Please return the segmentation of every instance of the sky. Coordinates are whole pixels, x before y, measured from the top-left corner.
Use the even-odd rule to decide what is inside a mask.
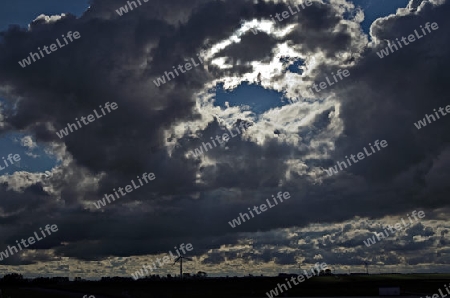
[[[62,1],[24,1],[5,1],[0,4],[0,236],[0,253],[48,225],[57,224],[58,230],[24,250],[0,259],[0,274],[16,272],[27,276],[79,276],[89,279],[111,276],[131,277],[135,271],[189,242],[194,249],[185,253],[194,260],[183,265],[185,272],[205,271],[211,276],[276,275],[280,272],[298,273],[299,268],[308,268],[317,262],[326,262],[335,273],[362,272],[367,261],[370,272],[450,272],[448,201],[446,195],[450,161],[449,123],[443,112],[428,122],[426,118],[448,105],[449,27],[448,15],[450,8],[449,0],[313,0],[309,7],[300,1],[194,0],[150,0],[126,12],[118,10],[128,2],[120,0]],[[416,34],[423,37],[390,51],[387,42]],[[103,199],[133,183],[140,185],[109,203]],[[178,274],[178,267],[169,263],[155,269],[154,274]],[[375,234],[404,221],[410,225],[381,237]],[[8,155],[20,155],[18,162],[7,162]],[[251,211],[262,204],[270,205],[266,211]],[[422,32],[426,22],[439,26]],[[273,199],[280,194],[289,193],[289,199]],[[30,59],[30,52],[38,54],[43,51],[39,59]],[[143,174],[154,173],[154,180],[144,179]],[[286,11],[282,21],[271,18]],[[43,49],[59,42],[56,50]],[[70,123],[78,129],[66,130]],[[417,127],[422,119],[427,126]],[[368,245],[368,238],[377,240]]]

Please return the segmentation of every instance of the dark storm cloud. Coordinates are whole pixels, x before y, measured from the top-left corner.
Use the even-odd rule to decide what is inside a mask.
[[[332,57],[336,55],[339,51],[348,51],[352,46],[352,37],[355,38],[357,36],[352,36],[352,32],[347,25],[340,24],[343,18],[338,12],[335,7],[317,2],[313,2],[311,6],[307,7],[294,16],[286,20],[289,22],[298,24],[298,28],[287,35],[286,39],[290,42],[292,46],[297,45],[301,45],[307,55],[319,50],[324,52],[327,56]]]
[[[202,263],[207,264],[220,264],[225,261],[224,253],[209,253],[207,258],[202,261]],[[231,259],[233,258],[228,258]]]
[[[284,265],[291,264],[295,264],[296,262],[296,253],[292,253],[282,252],[279,253],[275,252],[274,254],[273,252],[274,262],[277,264]]]
[[[35,184],[28,187],[24,189],[22,193],[15,192],[11,191],[7,191],[7,186],[5,182],[4,184],[0,186],[0,193],[2,193],[2,199],[0,205],[3,211],[7,213],[13,214],[19,211],[34,211],[43,207],[46,208],[51,206],[46,203],[50,197],[43,189],[41,184]],[[5,216],[2,220],[6,220],[9,217]]]
[[[375,52],[388,45],[384,42],[375,49],[367,52],[365,56],[351,71],[351,79],[354,83],[341,96],[343,100],[342,115],[345,125],[345,138],[339,139],[336,157],[358,152],[371,141],[386,139],[389,145],[379,153],[364,160],[365,166],[354,165],[349,170],[359,175],[378,180],[387,180],[410,168],[419,166],[421,162],[432,161],[446,148],[449,141],[448,124],[445,117],[421,130],[417,130],[413,123],[423,118],[425,113],[431,114],[434,108],[445,107],[448,103],[448,94],[445,82],[450,79],[447,69],[450,61],[447,54],[450,44],[450,40],[446,31],[449,25],[447,16],[450,9],[450,4],[447,2],[441,6],[432,8],[430,3],[419,16],[404,16],[388,17],[374,23],[371,29],[377,38],[390,40],[411,34],[427,22],[437,22],[441,28],[383,59],[379,58]],[[421,172],[420,177],[428,174],[429,168]]]
[[[399,180],[397,191],[384,184],[356,183],[352,177],[333,178],[315,186],[306,177],[296,176],[288,182],[284,177],[288,167],[283,161],[296,155],[296,150],[275,140],[268,141],[262,146],[236,138],[229,142],[227,151],[217,148],[205,154],[215,161],[215,165],[201,165],[199,160],[187,159],[184,154],[221,130],[214,120],[196,137],[183,137],[170,158],[166,151],[164,131],[172,125],[201,117],[194,111],[196,93],[210,80],[251,70],[249,66],[235,65],[230,71],[213,68],[210,73],[200,67],[178,77],[158,89],[151,81],[187,58],[194,57],[203,46],[226,38],[239,27],[239,19],[263,18],[285,9],[285,5],[248,1],[149,1],[120,18],[114,10],[127,3],[123,1],[93,1],[89,10],[79,20],[70,15],[55,23],[45,25],[42,20],[32,24],[30,32],[15,28],[3,33],[0,48],[0,80],[10,88],[4,96],[13,102],[21,98],[16,110],[6,113],[6,131],[23,130],[34,134],[39,142],[64,143],[73,159],[53,183],[65,204],[61,208],[38,184],[19,193],[0,190],[2,208],[7,211],[19,211],[19,204],[26,208],[8,218],[18,224],[25,218],[41,218],[34,226],[52,218],[60,229],[51,243],[57,254],[89,260],[110,256],[123,256],[165,253],[176,245],[191,242],[197,255],[223,244],[236,244],[241,232],[252,232],[306,225],[312,222],[335,222],[352,218],[356,215],[378,217],[388,214],[404,213],[405,208],[417,208],[422,188],[410,193],[409,184]],[[390,39],[409,34],[426,20],[439,22],[440,29],[427,37],[426,42],[418,42],[382,60],[371,49],[350,69],[351,77],[338,88],[345,131],[333,157],[341,161],[343,155],[359,152],[367,143],[377,139],[387,139],[389,144],[385,150],[348,169],[349,173],[377,181],[393,177],[413,167],[407,177],[425,179],[433,160],[448,141],[445,118],[417,132],[412,123],[439,106],[445,106],[445,85],[449,63],[446,13],[450,8],[448,3],[438,9],[427,8],[420,16],[393,17],[377,22],[372,29],[376,36]],[[356,50],[358,42],[352,41],[352,30],[338,23],[342,18],[332,6],[316,3],[285,23],[298,23],[299,27],[283,39],[302,46],[308,54],[319,50],[331,57],[341,51]],[[272,57],[271,49],[279,41],[261,32],[243,36],[243,44],[236,44],[217,54],[234,62],[261,61]],[[98,211],[88,211],[80,202],[84,200],[90,203],[145,172],[154,172],[157,179]],[[293,197],[281,205],[244,223],[233,230],[227,222],[278,192],[280,180]],[[78,117],[86,116],[106,101],[119,103],[117,110],[60,140],[44,123],[50,123],[58,131]],[[81,33],[81,39],[22,69],[17,62],[42,45],[49,45],[62,34],[75,30]],[[318,133],[330,124],[330,109],[318,116],[311,127],[298,129],[307,144],[309,134]],[[104,173],[98,191],[93,191],[82,181],[89,176],[84,170],[94,174]],[[423,207],[448,207],[443,195],[432,201],[419,201]],[[276,263],[281,264],[294,263],[294,254],[278,254]],[[292,244],[292,240],[274,236],[267,239],[267,244]],[[223,254],[209,254],[204,263],[216,264],[223,261]],[[345,248],[356,244],[356,240],[347,238],[341,242]],[[361,258],[356,253],[347,264],[361,264]],[[343,262],[344,258],[322,253],[324,258]],[[220,188],[240,190],[235,193],[219,193]],[[312,263],[317,252],[312,250],[307,257]],[[22,229],[15,229],[8,237],[23,233]],[[197,174],[202,174],[203,183],[196,183]],[[398,261],[396,256],[390,256],[385,262]],[[300,248],[310,248],[315,244],[311,241]],[[269,253],[264,251],[261,257],[269,261]],[[319,248],[328,251],[329,242]],[[324,73],[333,69],[323,67]]]
[[[256,36],[250,31],[242,37],[242,42],[231,46],[221,51],[214,56],[219,57],[225,56],[230,60],[225,62],[233,65],[237,62],[245,63],[251,61],[262,61],[267,60],[266,63],[272,59],[273,55],[271,52],[274,46],[279,42],[274,38],[263,32],[259,32]],[[235,63],[230,63],[232,61]]]

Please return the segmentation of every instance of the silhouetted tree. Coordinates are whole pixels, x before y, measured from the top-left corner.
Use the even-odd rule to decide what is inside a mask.
[[[2,280],[1,280],[3,284],[12,284],[10,285],[16,284],[20,284],[24,282],[23,277],[21,274],[15,273],[10,273],[12,274],[7,274],[3,276]]]

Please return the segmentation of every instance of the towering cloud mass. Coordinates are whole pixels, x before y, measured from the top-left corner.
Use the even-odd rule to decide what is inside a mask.
[[[11,256],[0,265],[30,264],[20,269],[25,274],[65,271],[68,263],[85,273],[92,269],[93,260],[112,260],[111,265],[96,266],[95,277],[103,275],[128,275],[142,265],[142,256],[165,253],[178,243],[192,243],[197,261],[186,265],[215,274],[235,274],[240,266],[253,270],[256,263],[265,275],[287,268],[297,268],[297,262],[313,264],[323,260],[331,267],[360,266],[366,260],[375,264],[398,266],[414,265],[423,270],[435,271],[448,262],[448,181],[450,177],[449,119],[444,118],[419,131],[414,125],[425,114],[449,103],[449,1],[437,0],[411,1],[408,7],[375,21],[368,36],[360,29],[364,12],[346,0],[314,1],[281,22],[274,22],[270,16],[290,10],[287,1],[220,0],[152,0],[121,15],[116,10],[127,3],[120,0],[92,0],[89,9],[79,18],[69,14],[37,18],[26,28],[12,27],[0,34],[0,97],[5,99],[0,108],[0,133],[24,132],[33,136],[40,146],[45,146],[61,161],[49,179],[24,171],[0,176],[1,250],[48,222],[55,222],[60,230],[50,238],[35,244],[31,253]],[[289,99],[301,99],[290,105],[271,104],[269,109],[252,113],[244,105],[221,108],[214,104],[212,89],[220,83],[229,91],[243,82],[255,83],[266,89],[282,92]],[[383,225],[392,224],[413,209],[426,211],[427,217],[413,227],[368,248],[362,243]],[[291,200],[233,229],[226,223],[249,206],[257,205],[279,190],[290,191]],[[389,147],[331,177],[324,171],[348,155],[359,151],[372,140],[387,140]],[[157,180],[98,210],[93,204],[113,189],[125,185],[144,172],[155,173]],[[408,35],[427,22],[439,24],[439,30],[381,59],[377,54],[388,46],[388,42]],[[39,47],[51,44],[69,31],[78,33],[83,37],[24,68],[17,63]],[[106,102],[115,102],[121,108],[60,139],[56,133],[78,118],[89,114]],[[245,132],[213,150],[194,155],[190,153],[215,136],[236,128],[244,121],[253,123]],[[316,94],[309,88],[340,69],[348,70],[352,75]],[[178,69],[193,57],[201,57],[203,64],[183,73]],[[179,75],[159,86],[155,83],[167,71],[179,71]],[[298,60],[303,61],[300,74],[287,71]],[[240,19],[250,22],[259,32],[255,35]],[[42,262],[50,265],[41,270]]]

